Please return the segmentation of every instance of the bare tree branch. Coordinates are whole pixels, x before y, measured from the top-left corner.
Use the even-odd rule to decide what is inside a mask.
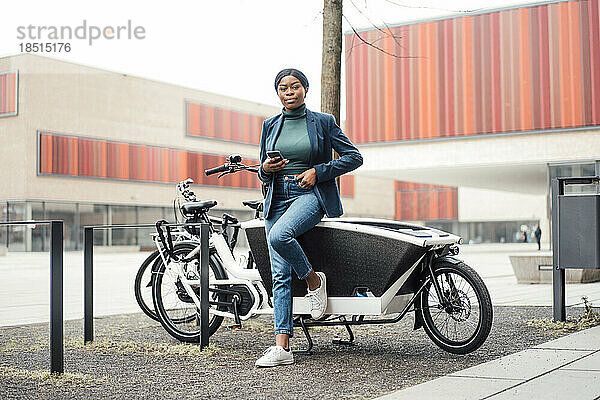
[[[347,49],[346,61],[352,53],[353,48],[364,44],[374,48],[379,51],[387,55],[397,58],[426,58],[419,56],[400,56],[396,54],[393,54],[380,47],[375,45],[375,43],[385,38],[385,36],[390,36],[398,47],[405,49],[397,39],[403,37],[399,35],[394,35],[390,26],[386,22],[382,20],[382,22],[386,29],[385,30],[378,26],[355,4],[353,0],[350,0],[351,3],[358,12],[366,18],[373,27],[384,35],[385,35],[370,42],[364,39],[353,26],[345,15],[342,16],[350,26],[354,33],[350,49]],[[481,8],[470,10],[455,10],[435,7],[410,5],[399,3],[397,1],[389,0],[383,0],[389,3],[403,8],[420,9],[427,9],[458,13],[469,13],[485,9]],[[355,35],[361,42],[354,45],[354,39]],[[367,8],[367,0],[365,0],[365,8]]]
[[[369,42],[363,38],[350,22],[347,17],[343,14],[342,16],[350,26],[352,30],[358,39],[363,43],[387,55],[392,56],[392,57],[401,59],[402,58],[424,58],[426,57],[416,56],[400,56],[396,54],[391,53],[382,48],[377,46],[370,42]]]
[[[385,22],[386,21],[382,21],[383,23],[386,27],[389,32],[387,32],[375,24],[373,22],[362,10],[357,7],[353,0],[350,0],[350,2],[358,12],[366,18],[372,26],[385,35],[390,36],[399,47],[404,48],[397,40],[400,36],[397,36],[393,34],[390,28]]]

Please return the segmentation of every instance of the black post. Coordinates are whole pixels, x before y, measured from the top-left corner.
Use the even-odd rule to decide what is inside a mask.
[[[50,260],[50,343],[51,373],[64,373],[63,336],[63,221],[51,221]]]
[[[564,189],[563,182],[553,178],[552,183],[552,237],[553,259],[553,313],[554,321],[566,321],[565,290],[565,270],[560,268],[559,255],[559,211],[558,196],[564,194]]]
[[[90,227],[86,227],[84,230],[84,343],[92,342],[94,334],[93,327],[93,239],[94,229]]]
[[[200,300],[201,306],[200,314],[201,330],[201,349],[209,345],[209,295],[208,291],[209,283],[208,281],[209,277],[209,224],[203,223],[200,228],[200,240],[201,244],[200,259],[200,270],[201,286],[200,290],[201,296]]]

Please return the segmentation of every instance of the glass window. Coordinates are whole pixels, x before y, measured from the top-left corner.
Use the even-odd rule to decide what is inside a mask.
[[[154,224],[158,221],[164,218],[164,212],[162,207],[138,207],[138,224]],[[143,247],[154,247],[154,242],[152,241],[151,234],[156,232],[155,228],[141,228],[136,230],[138,237],[138,244]]]
[[[25,225],[20,225],[18,226],[12,226],[8,227],[8,245],[9,251],[25,251],[25,231],[30,228]],[[25,210],[25,202],[8,202],[7,213],[8,217],[8,221],[22,221],[26,219]]]
[[[488,222],[450,222],[438,221],[428,222],[424,225],[455,234],[462,237],[465,243],[473,244],[482,243],[514,243],[523,241],[523,227],[527,236],[527,241],[531,242],[531,233],[535,230],[535,226],[539,221],[510,221]]]
[[[31,231],[31,251],[45,251],[49,250],[49,235],[48,237],[50,231],[47,225],[41,225]],[[31,219],[36,220],[45,220],[44,202],[27,202],[27,207],[29,207]]]
[[[0,226],[0,247],[8,247],[8,227],[6,226]],[[0,204],[0,221],[4,222],[8,221],[8,204],[7,202],[3,202],[1,203]]]
[[[93,225],[104,225],[108,224],[108,205],[90,204],[79,204],[80,233],[79,231],[80,241],[83,247],[83,227]],[[108,230],[101,230],[99,229],[94,231],[94,245],[106,246],[108,243],[108,237],[109,233]]]
[[[77,219],[77,205],[74,203],[59,203],[45,202],[45,211],[46,219],[51,220],[63,220],[64,250],[75,250],[78,248],[79,228]]]
[[[137,224],[136,206],[110,206],[111,224]],[[137,234],[135,229],[112,229],[112,245],[137,245]]]

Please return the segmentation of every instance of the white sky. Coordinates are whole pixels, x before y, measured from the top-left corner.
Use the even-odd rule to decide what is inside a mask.
[[[0,14],[0,57],[20,53],[16,27],[29,25],[56,26],[66,25],[76,28],[85,19],[89,25],[104,26],[126,25],[128,20],[145,28],[146,36],[145,40],[98,40],[91,47],[83,40],[72,40],[72,52],[45,54],[52,57],[92,66],[277,106],[279,104],[272,85],[274,76],[281,68],[295,67],[305,72],[311,84],[307,100],[308,107],[318,111],[320,104],[320,85],[323,0],[238,0],[194,1],[172,0],[168,1],[110,0],[95,2],[65,0],[39,1],[3,1]],[[535,0],[512,1],[438,0],[344,0],[344,14],[356,29],[372,27],[372,23],[380,25],[384,22],[389,25],[452,14],[456,11],[502,7],[540,2]],[[342,90],[342,118],[344,118],[344,93]],[[344,33],[352,28],[344,20]]]

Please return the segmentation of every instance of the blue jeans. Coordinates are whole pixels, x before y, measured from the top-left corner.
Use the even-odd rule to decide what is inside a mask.
[[[304,280],[312,270],[312,266],[296,238],[314,227],[323,217],[324,213],[312,188],[306,189],[300,186],[293,175],[286,175],[274,178],[272,185],[273,195],[269,216],[265,221],[265,225],[271,265],[273,288],[274,326],[276,334],[287,334],[293,337],[293,322],[291,285],[293,269],[300,280]]]

